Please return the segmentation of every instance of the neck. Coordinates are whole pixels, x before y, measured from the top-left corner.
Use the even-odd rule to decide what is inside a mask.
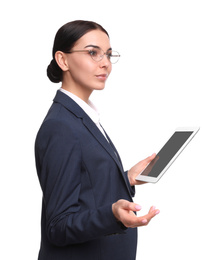
[[[90,96],[93,91],[89,90],[86,90],[82,87],[73,86],[66,84],[63,82],[61,87],[66,90],[70,92],[78,97],[87,103],[88,103],[89,99]]]

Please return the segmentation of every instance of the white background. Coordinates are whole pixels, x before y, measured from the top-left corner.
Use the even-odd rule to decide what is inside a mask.
[[[1,121],[0,149],[1,155],[0,194],[1,216],[1,259],[37,259],[40,237],[41,192],[36,174],[33,148],[36,133],[45,115],[60,84],[53,84],[46,78],[46,68],[51,59],[51,54],[54,36],[59,27],[67,22],[78,19],[93,20],[103,25],[109,32],[113,49],[120,52],[121,60],[116,64],[104,91],[93,94],[92,101],[97,104],[101,112],[101,121],[117,148],[127,169],[142,159],[158,151],[177,126],[200,126],[201,130],[158,183],[138,186],[135,201],[143,207],[141,214],[145,214],[151,205],[155,205],[162,212],[146,227],[140,228],[137,260],[151,259],[155,260],[172,259],[223,259],[222,244],[223,220],[222,200],[223,196],[222,185],[222,150],[223,140],[222,136],[223,126],[222,120],[223,52],[223,10],[222,1],[212,0],[167,0],[109,1],[55,1],[2,1],[0,8],[1,12],[0,20],[1,34],[0,46],[1,56],[1,99],[0,103]]]

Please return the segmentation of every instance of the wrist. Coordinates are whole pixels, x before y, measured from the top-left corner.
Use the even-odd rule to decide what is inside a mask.
[[[117,223],[121,228],[122,230],[126,230],[127,228],[120,220],[118,216],[118,215],[117,211],[116,206],[118,204],[114,203],[112,205],[112,211]]]
[[[112,211],[114,216],[117,221],[119,221],[117,214],[116,205],[116,203],[113,203],[112,206]]]

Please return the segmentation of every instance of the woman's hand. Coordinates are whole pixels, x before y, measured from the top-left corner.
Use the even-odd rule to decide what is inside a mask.
[[[138,185],[146,183],[144,182],[135,180],[135,179],[144,169],[156,156],[155,152],[154,154],[141,161],[131,168],[128,172],[128,178],[131,186]]]
[[[126,200],[120,200],[118,201],[112,205],[112,210],[114,215],[116,219],[122,223],[125,227],[130,228],[132,228],[149,225],[148,224],[153,217],[157,215],[160,211],[154,207],[154,206],[150,208],[149,213],[145,215],[140,217],[137,217],[134,212],[135,211],[139,211],[141,210],[141,206],[132,202],[130,202]]]

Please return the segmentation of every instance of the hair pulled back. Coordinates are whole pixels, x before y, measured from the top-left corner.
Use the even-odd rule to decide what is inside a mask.
[[[55,54],[57,51],[68,52],[70,51],[76,42],[77,41],[84,35],[88,32],[94,30],[98,29],[104,32],[109,36],[106,30],[100,25],[91,21],[77,20],[68,23],[62,26],[57,32],[54,41],[53,49],[52,54],[53,58],[48,67],[47,68],[47,75],[50,80],[55,83],[58,83],[62,81],[63,77],[63,72],[59,66],[58,65],[55,59]]]

